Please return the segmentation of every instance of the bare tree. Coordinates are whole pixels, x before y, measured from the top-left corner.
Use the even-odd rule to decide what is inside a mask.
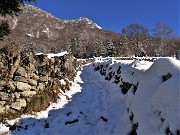
[[[174,31],[172,27],[167,24],[163,22],[157,22],[155,25],[155,29],[153,29],[154,35],[156,38],[167,39],[165,40],[170,39],[173,37],[174,37]]]
[[[169,48],[167,44],[174,36],[174,31],[172,27],[171,27],[167,24],[163,22],[158,22],[155,24],[155,28],[153,30],[153,35],[156,39],[158,42],[157,52],[161,55],[164,56],[168,53],[165,53],[166,49]]]
[[[138,51],[142,46],[145,41],[146,39],[147,41],[147,36],[149,35],[148,31],[149,33],[149,30],[141,24],[135,23],[131,24],[126,27],[126,33],[129,39],[129,42],[132,46],[133,44],[134,50],[135,53],[137,49]]]

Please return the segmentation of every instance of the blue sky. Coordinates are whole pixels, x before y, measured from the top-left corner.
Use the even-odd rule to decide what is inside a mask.
[[[121,33],[121,29],[132,23],[138,23],[142,24],[150,30],[154,28],[156,22],[162,21],[170,25],[174,30],[176,35],[180,36],[180,19],[179,15],[180,9],[179,10],[180,6],[179,0],[37,0],[36,4],[31,3],[59,18],[71,20],[72,19],[76,19],[80,17],[86,17],[93,21],[103,28],[109,30],[119,33]]]

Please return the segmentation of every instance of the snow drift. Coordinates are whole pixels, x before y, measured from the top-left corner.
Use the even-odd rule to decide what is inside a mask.
[[[168,133],[176,134],[180,134],[180,121],[179,92],[180,62],[172,58],[160,58],[153,63],[151,63],[144,61],[125,61],[115,62],[115,63],[111,60],[106,62],[102,62],[99,60],[94,61],[95,70],[100,70],[101,75],[105,75],[105,79],[110,80],[123,88],[127,90],[124,94],[124,98],[126,102],[127,113],[128,113],[133,125],[132,126],[132,132],[136,132],[138,134],[170,134]]]

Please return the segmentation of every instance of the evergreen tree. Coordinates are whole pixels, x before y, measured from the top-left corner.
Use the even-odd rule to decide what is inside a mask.
[[[128,50],[129,52],[128,47],[128,43],[129,43],[128,39],[126,35],[126,30],[124,27],[122,30],[122,33],[120,41],[120,47],[121,51],[119,52],[123,53],[120,55],[124,56],[128,56],[129,53]]]
[[[74,38],[76,37],[72,38],[67,42],[69,43],[66,43],[67,49],[66,48],[67,51],[72,53],[74,57],[75,56],[76,58],[85,57],[86,57],[86,50],[85,46],[83,46],[79,38]]]
[[[115,49],[114,45],[112,41],[109,41],[106,48],[107,52],[107,56],[115,56]]]
[[[4,36],[6,36],[10,34],[10,30],[9,25],[7,21],[4,20],[0,22],[0,40],[2,40]]]
[[[0,16],[5,17],[8,15],[12,16],[16,16],[20,13],[21,9],[20,7],[23,5],[24,5],[24,1],[29,1],[27,2],[35,1],[37,0],[0,0]],[[10,28],[7,21],[4,20],[0,22],[0,40],[2,40],[4,36],[8,36],[6,35],[10,34]]]
[[[94,55],[94,56],[98,56],[97,57],[101,55],[101,51],[104,46],[103,47],[103,42],[102,41],[99,37],[94,40],[93,41]]]
[[[50,53],[54,53],[55,55],[57,48],[56,50],[56,46],[55,48],[54,46],[50,48]]]
[[[102,46],[100,53],[101,56],[105,57],[107,55],[107,51],[105,46]]]

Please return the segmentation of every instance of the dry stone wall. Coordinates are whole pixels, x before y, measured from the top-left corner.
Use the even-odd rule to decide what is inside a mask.
[[[76,73],[75,69],[79,69],[80,65],[78,61],[70,54],[66,54],[58,57],[56,56],[49,59],[46,55],[42,54],[40,55],[36,55],[32,52],[26,51],[21,52],[17,52],[9,51],[5,49],[1,49],[0,52],[0,114],[9,112],[13,113],[20,112],[26,112],[32,103],[32,99],[35,101],[42,101],[42,94],[45,98],[50,101],[47,104],[51,101],[55,101],[58,97],[58,93],[63,92],[69,89],[69,84],[70,86],[69,80],[73,80]],[[35,100],[34,96],[36,97],[41,100]],[[62,78],[65,83],[61,84]]]

